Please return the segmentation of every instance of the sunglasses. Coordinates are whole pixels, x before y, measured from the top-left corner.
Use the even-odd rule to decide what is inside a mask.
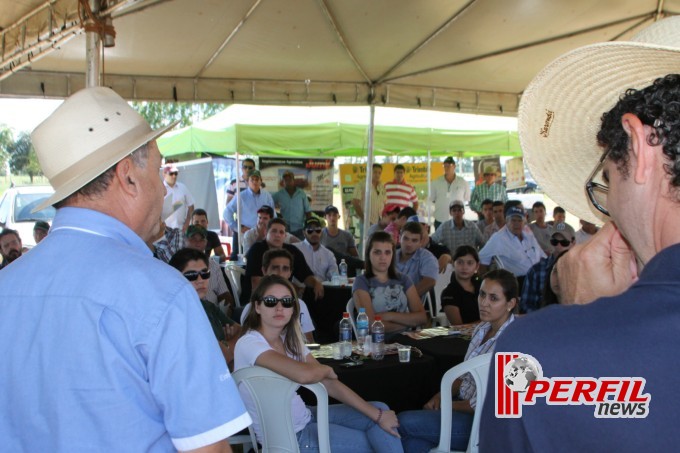
[[[195,281],[197,280],[199,276],[204,280],[208,280],[210,278],[210,274],[211,274],[209,270],[204,270],[206,271],[188,271],[184,273],[183,274],[186,279],[191,282]]]
[[[270,308],[274,308],[280,302],[284,308],[291,308],[294,306],[295,300],[292,296],[288,296],[281,298],[277,298],[273,296],[264,296],[261,301],[266,307]]]
[[[310,234],[317,233],[317,234],[322,232],[322,229],[320,228],[307,228],[306,230],[307,234]]]
[[[169,172],[169,175],[173,176],[177,176],[178,174],[178,172]]]
[[[565,247],[569,246],[571,242],[570,241],[565,239],[561,240],[555,239],[550,239],[550,243],[552,246],[556,246],[559,244],[564,247]]]

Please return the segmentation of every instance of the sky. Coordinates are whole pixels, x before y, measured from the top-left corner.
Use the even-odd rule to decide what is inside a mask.
[[[384,110],[378,109],[376,115],[376,123],[386,125],[396,125],[416,127],[430,127],[446,129],[472,130],[476,129],[517,131],[517,118],[505,117],[477,116],[473,115],[410,109],[390,109]],[[30,132],[56,109],[61,104],[62,100],[0,98],[0,125],[4,124],[13,129],[15,138],[21,131]],[[257,118],[259,122],[263,121],[273,124],[281,121],[280,113],[276,114],[273,108],[271,118],[264,114],[268,108],[260,106],[241,106],[238,110],[238,122],[248,123],[250,118]],[[335,107],[336,112],[333,116],[343,122],[353,123],[352,118],[356,119],[355,107]],[[346,121],[342,117],[345,112],[349,112]]]

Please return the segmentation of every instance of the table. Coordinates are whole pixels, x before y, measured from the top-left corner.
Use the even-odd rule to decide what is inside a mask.
[[[423,354],[431,357],[435,360],[436,366],[436,373],[440,381],[444,373],[454,366],[463,362],[470,342],[469,336],[441,336],[425,339],[414,339],[405,335],[400,335],[394,340],[401,344],[417,347]]]
[[[325,344],[338,341],[338,324],[346,308],[347,303],[352,295],[352,290],[351,286],[336,286],[324,285],[324,297],[316,301],[313,292],[310,288],[306,288],[303,298],[309,309],[313,321],[315,325],[314,337],[318,343]]]
[[[417,358],[412,355],[410,363],[399,363],[397,355],[390,355],[379,361],[366,359],[361,366],[349,368],[342,367],[348,360],[318,359],[320,363],[331,366],[341,381],[367,401],[381,401],[397,412],[406,410],[419,409],[439,390],[441,376],[437,376],[435,359],[428,356]],[[316,405],[314,395],[302,388],[299,392],[306,404]],[[330,403],[338,403],[331,398]]]

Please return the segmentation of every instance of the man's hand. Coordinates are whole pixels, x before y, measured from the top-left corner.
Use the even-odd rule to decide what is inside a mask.
[[[443,254],[438,260],[439,272],[440,274],[445,272],[448,265],[453,263],[452,256],[448,254]]]
[[[429,410],[440,410],[441,402],[441,395],[439,392],[433,396],[423,407],[424,409]]]
[[[586,304],[592,302],[597,298],[618,295],[631,286],[638,278],[634,253],[613,222],[609,222],[586,243],[575,246],[558,261],[557,266],[558,281],[563,304]]]
[[[314,292],[316,300],[319,300],[323,298],[324,294],[324,288],[322,283],[317,279],[315,279],[316,281],[314,285]]]

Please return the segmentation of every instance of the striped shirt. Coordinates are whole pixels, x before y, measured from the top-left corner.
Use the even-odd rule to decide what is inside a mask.
[[[416,192],[414,186],[403,182],[399,184],[396,180],[385,184],[386,198],[386,204],[393,204],[397,205],[401,208],[408,207],[413,207],[418,201]]]

